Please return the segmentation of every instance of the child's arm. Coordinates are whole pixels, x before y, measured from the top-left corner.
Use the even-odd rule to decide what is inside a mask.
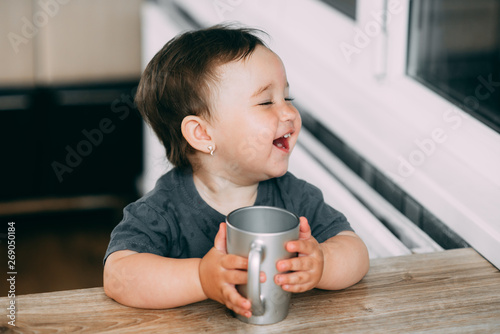
[[[210,298],[219,301],[237,313],[249,317],[251,304],[236,291],[235,284],[245,284],[247,263],[246,258],[225,254],[225,224],[221,229],[215,239],[215,245],[203,259],[194,258],[188,259],[173,259],[147,253],[138,253],[128,250],[118,251],[109,255],[104,268],[104,290],[108,296],[125,305],[140,308],[152,308],[157,309],[177,307]]]
[[[147,253],[138,253],[124,249],[111,254],[106,261],[104,269],[104,290],[107,295],[122,304],[133,307],[158,309],[175,307],[203,300],[207,298],[202,290],[198,276],[198,268],[201,259],[173,259]]]
[[[301,292],[316,288],[332,290],[342,289],[350,286],[362,279],[369,269],[369,263],[368,252],[363,242],[354,232],[344,231],[320,244],[311,235],[309,224],[305,218],[301,217],[299,240],[290,242],[286,245],[288,252],[299,252],[299,257],[280,261],[276,264],[279,271],[293,271],[289,273],[276,275],[275,282],[285,290],[293,292]]]
[[[331,290],[338,290],[346,288],[360,281],[365,276],[369,269],[369,262],[368,251],[362,240],[354,232],[348,231],[344,231],[320,244],[324,255],[325,263],[321,280],[316,286],[317,288]]]

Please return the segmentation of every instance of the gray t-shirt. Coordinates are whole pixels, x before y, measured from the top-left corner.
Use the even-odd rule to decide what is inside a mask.
[[[142,253],[150,253],[173,258],[202,258],[213,246],[215,237],[218,231],[219,224],[225,221],[225,216],[208,205],[201,197],[195,187],[191,170],[182,170],[174,168],[159,179],[156,184],[154,189],[143,197],[125,207],[123,219],[114,229],[111,234],[111,239],[104,260],[113,252],[121,250],[130,250]],[[286,209],[300,216],[305,216],[310,224],[313,236],[321,243],[342,231],[353,231],[343,214],[332,208],[324,202],[321,191],[313,185],[297,178],[288,172],[284,176],[264,181],[259,184],[257,197],[254,205],[274,206]]]

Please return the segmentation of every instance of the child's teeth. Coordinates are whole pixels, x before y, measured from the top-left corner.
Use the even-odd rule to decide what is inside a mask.
[[[278,147],[280,148],[283,147],[282,143],[278,143],[277,146]]]
[[[284,134],[284,138],[286,138],[290,137],[290,133],[289,133],[285,135]]]

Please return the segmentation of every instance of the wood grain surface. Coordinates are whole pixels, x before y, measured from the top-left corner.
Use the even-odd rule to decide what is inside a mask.
[[[274,325],[260,326],[245,324],[234,318],[224,306],[210,300],[170,310],[148,310],[125,307],[108,298],[101,288],[96,288],[17,296],[16,327],[9,326],[5,316],[0,321],[0,332],[27,333],[189,333],[215,332],[220,333],[433,333],[500,333],[500,272],[472,249],[460,249],[434,253],[413,255],[372,260],[370,271],[360,283],[341,291],[330,291],[314,290],[293,296],[289,315],[285,320]],[[8,305],[8,298],[0,298],[0,304],[3,309]]]

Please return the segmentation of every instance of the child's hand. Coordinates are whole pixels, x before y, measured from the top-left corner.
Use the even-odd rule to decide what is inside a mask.
[[[221,223],[219,231],[215,238],[214,246],[203,258],[200,263],[199,272],[201,285],[204,292],[208,298],[215,300],[225,305],[236,313],[247,317],[251,317],[251,302],[240,295],[234,286],[247,283],[247,271],[248,262],[246,258],[226,253],[226,223]]]
[[[275,283],[281,286],[284,290],[292,292],[303,292],[314,288],[322,278],[324,261],[323,252],[318,242],[311,234],[311,230],[306,217],[300,217],[300,227],[299,240],[295,241],[291,241],[286,244],[286,250],[292,253],[297,252],[299,257],[278,261],[276,266],[278,271],[282,272],[291,271],[290,273],[279,274],[275,276]]]

